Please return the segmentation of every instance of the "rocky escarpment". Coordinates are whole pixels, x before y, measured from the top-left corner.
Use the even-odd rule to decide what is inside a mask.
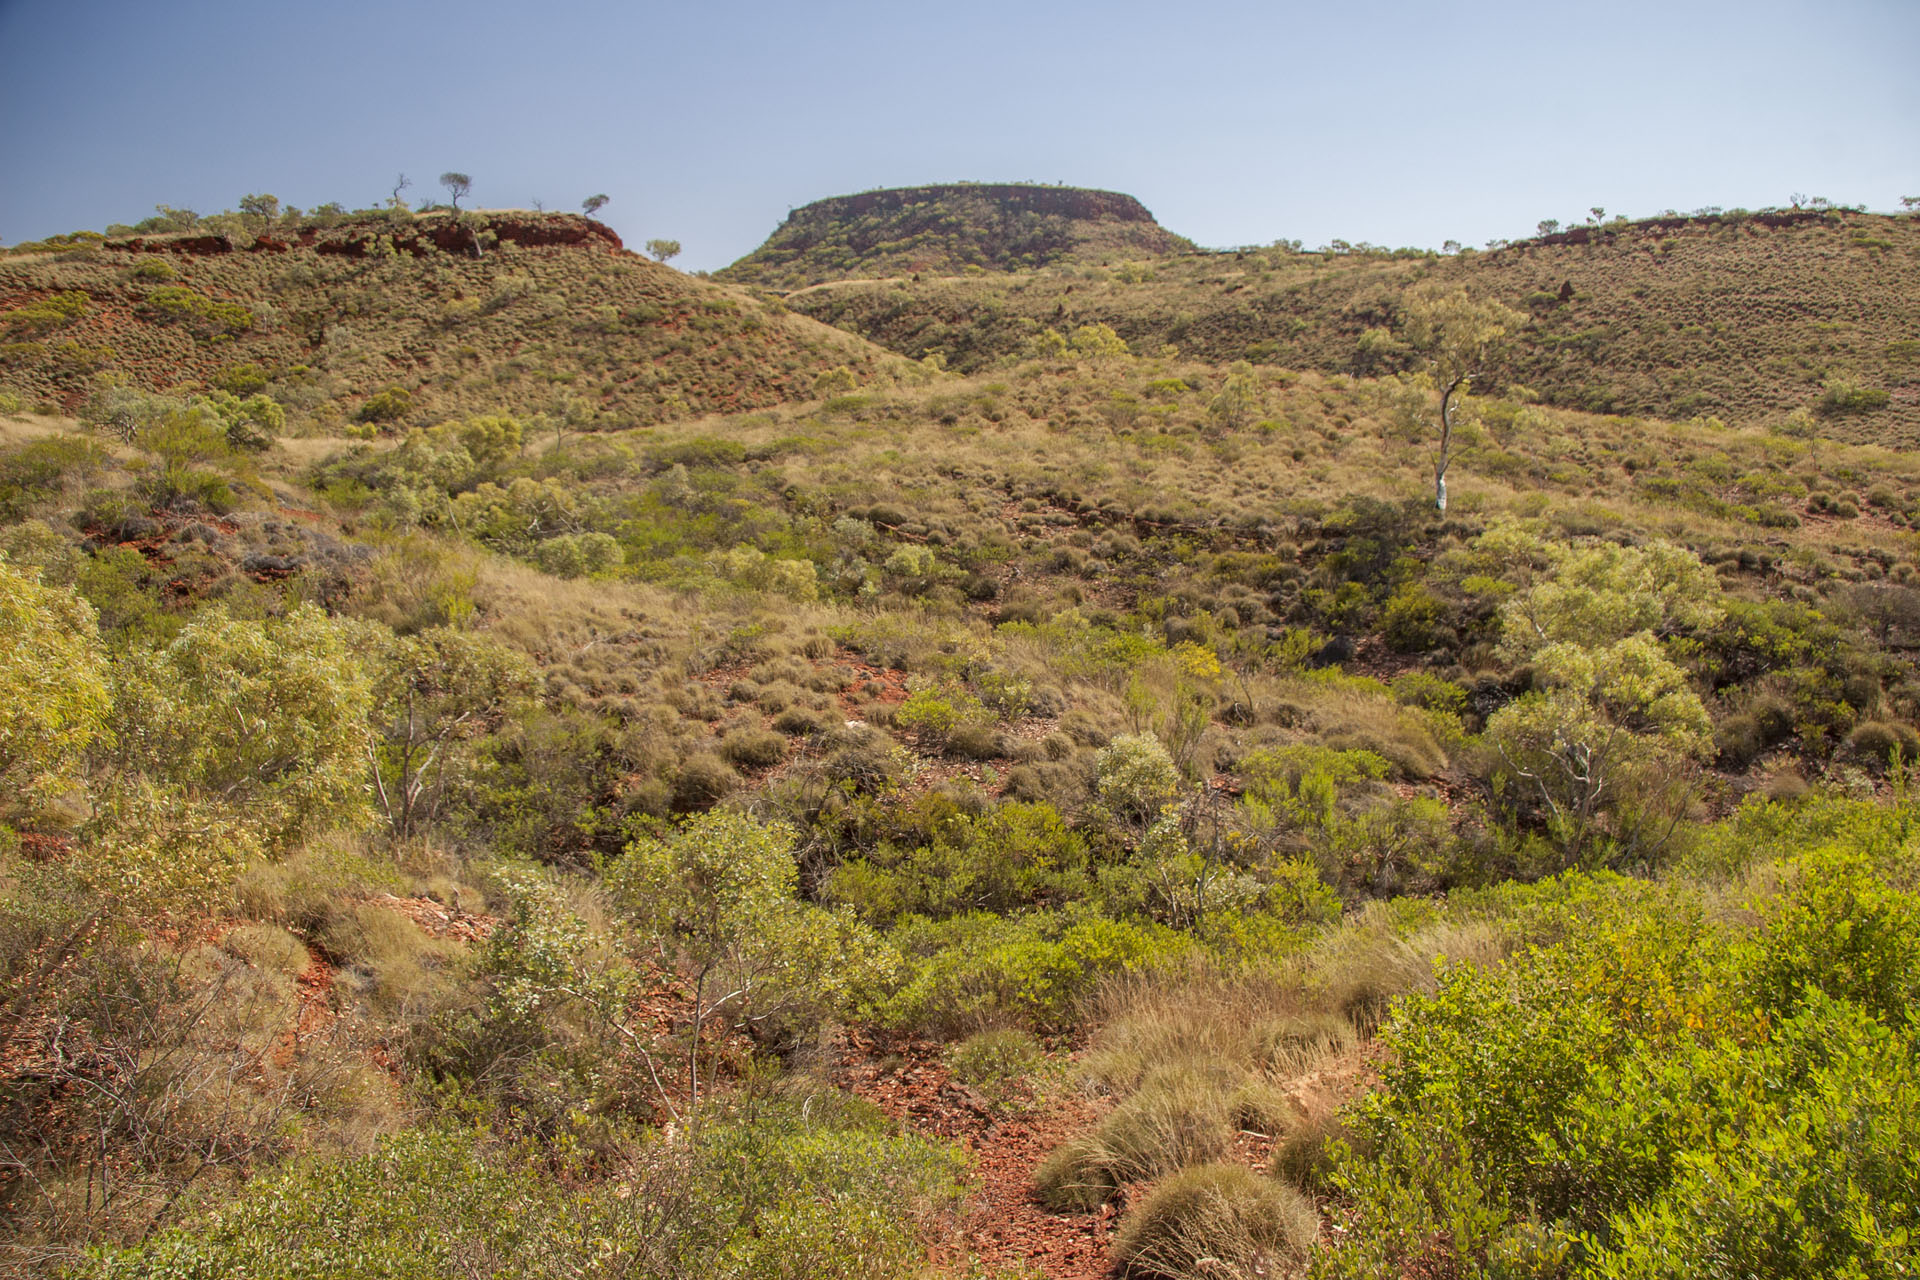
[[[1022,211],[1077,220],[1154,223],[1153,215],[1136,198],[1122,193],[1099,190],[1014,184],[954,184],[878,190],[820,200],[790,212],[785,226],[825,225],[878,213],[895,212],[961,200],[985,201],[1007,211]]]
[[[874,278],[917,273],[951,274],[970,270],[1001,271],[1033,268],[1069,258],[1143,258],[1191,248],[1187,241],[1163,229],[1138,199],[1116,192],[1023,184],[956,184],[881,190],[820,200],[793,211],[761,248],[717,274],[720,279],[790,290],[837,279]]]
[[[247,241],[217,234],[160,235],[104,240],[102,248],[134,253],[168,253],[203,256],[243,252],[285,252],[296,247],[321,253],[360,258],[381,251],[384,243],[397,252],[419,255],[436,251],[479,256],[491,244],[510,243],[526,247],[595,247],[617,252],[625,247],[618,235],[602,223],[578,215],[493,213],[477,212],[459,216],[441,214],[357,219],[330,227],[304,226],[294,233],[266,233]]]

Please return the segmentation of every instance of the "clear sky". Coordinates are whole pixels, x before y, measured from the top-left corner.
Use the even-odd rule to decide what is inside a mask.
[[[446,169],[473,175],[473,204],[571,209],[595,191],[613,197],[602,215],[632,246],[657,235],[683,242],[683,268],[717,268],[750,250],[797,204],[861,189],[952,180],[1065,182],[1135,194],[1169,227],[1206,245],[1342,239],[1427,246],[1527,235],[1542,218],[1781,204],[1797,192],[1887,210],[1920,191],[1920,0],[1594,0],[1588,3],[1380,0],[1140,3],[1135,0],[975,0],[934,5],[857,0],[592,3],[587,0],[308,0],[0,0],[0,241],[142,219],[158,202],[212,213],[258,191],[297,205],[375,205],[404,171],[421,199]]]

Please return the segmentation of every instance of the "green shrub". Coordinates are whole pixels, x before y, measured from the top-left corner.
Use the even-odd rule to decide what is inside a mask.
[[[1047,1059],[1044,1047],[1030,1034],[1019,1029],[1001,1028],[976,1033],[947,1051],[946,1059],[955,1080],[980,1090],[990,1101],[1001,1102],[1010,1097],[1046,1065]]]
[[[396,385],[391,385],[367,399],[356,414],[356,420],[365,423],[383,424],[398,421],[408,416],[413,410],[413,395],[406,388]]]
[[[1150,821],[1158,816],[1162,808],[1173,800],[1179,784],[1179,773],[1168,750],[1157,738],[1150,735],[1123,735],[1114,739],[1099,755],[1096,762],[1096,788],[1101,800],[1118,815],[1139,822]]]
[[[150,291],[139,305],[145,314],[158,321],[185,324],[204,337],[223,334],[231,336],[251,331],[256,322],[256,315],[242,304],[221,301],[202,295],[185,285],[163,285]]]
[[[1815,407],[1817,412],[1824,416],[1834,417],[1869,412],[1886,407],[1890,402],[1890,393],[1884,389],[1865,387],[1849,379],[1833,378],[1823,383],[1823,392]]]
[[[1920,996],[1920,899],[1889,886],[1859,850],[1841,846],[1812,851],[1798,860],[1783,891],[1759,905],[1763,921],[1762,948],[1756,969],[1755,996],[1767,1006],[1786,1012],[1818,993],[1828,999],[1852,1002],[1894,1025],[1911,1024],[1914,999]]]
[[[21,520],[34,505],[63,491],[68,485],[84,483],[113,465],[110,455],[96,442],[77,435],[56,435],[0,451],[0,518],[10,522]]]
[[[977,751],[981,743],[990,739],[993,732],[993,719],[982,703],[969,691],[953,684],[917,688],[897,709],[894,716],[895,727],[914,733],[926,744],[943,749],[953,746],[956,735],[975,748],[971,758],[985,758]]]
[[[269,380],[266,370],[257,363],[241,363],[224,368],[210,380],[211,386],[237,397],[245,397],[264,392]],[[154,265],[167,266],[164,262],[156,260]]]
[[[1117,921],[1083,912],[1039,912],[1017,918],[973,913],[938,922],[912,917],[904,919],[891,937],[903,954],[903,984],[883,1009],[888,1022],[947,1034],[1011,1025],[1044,1029],[1068,1026],[1079,1003],[1103,977],[1168,960],[1187,949],[1190,941],[1173,931],[1147,922]]]
[[[909,912],[939,918],[972,911],[1010,912],[1035,903],[1057,903],[1083,897],[1090,891],[1088,842],[1050,804],[1010,801],[978,815],[952,813],[935,822],[929,842],[904,848],[888,842],[836,868],[828,883],[828,895],[853,905],[870,919],[884,921]]]
[[[1382,1086],[1357,1109],[1360,1147],[1342,1153],[1331,1181],[1353,1212],[1352,1230],[1326,1260],[1329,1276],[1360,1276],[1426,1259],[1469,1273],[1483,1273],[1539,1222],[1558,1240],[1580,1235],[1591,1274],[1615,1276],[1882,1274],[1920,1220],[1906,1192],[1920,1168],[1910,1149],[1920,1128],[1920,1096],[1910,1088],[1911,1007],[1920,979],[1920,938],[1912,895],[1889,886],[1867,852],[1889,832],[1883,811],[1828,808],[1825,846],[1797,859],[1784,890],[1754,904],[1760,925],[1712,921],[1684,889],[1573,876],[1522,894],[1502,890],[1517,925],[1547,943],[1513,957],[1501,972],[1463,964],[1446,970],[1434,995],[1410,997],[1387,1028]],[[1801,843],[1820,838],[1804,817],[1762,805],[1743,817],[1748,837]]]
[[[75,290],[59,292],[0,314],[0,327],[36,335],[44,334],[83,317],[89,312],[91,299],[87,293]]]
[[[554,1171],[514,1150],[489,1148],[469,1128],[408,1132],[384,1138],[369,1155],[339,1160],[310,1159],[257,1175],[232,1198],[133,1247],[93,1250],[72,1272],[82,1280],[118,1280],[123,1277],[363,1276],[410,1280],[471,1273],[533,1277],[572,1275],[726,1276],[749,1280],[894,1280],[921,1264],[924,1229],[960,1203],[964,1158],[952,1148],[890,1132],[883,1120],[825,1096],[763,1108],[754,1118],[712,1120],[697,1143],[654,1144],[631,1151],[618,1178],[585,1182],[585,1165]]]

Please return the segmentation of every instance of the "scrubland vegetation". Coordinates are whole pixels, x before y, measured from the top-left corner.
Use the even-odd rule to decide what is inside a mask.
[[[1013,1128],[1047,1140],[1013,1194],[1051,1230],[1095,1237],[1127,1275],[1896,1276],[1912,1270],[1920,1125],[1912,1005],[1920,983],[1920,842],[1910,776],[1920,718],[1920,458],[1761,414],[1667,420],[1554,408],[1490,375],[1466,385],[1444,514],[1433,507],[1433,378],[1417,361],[1372,374],[1195,359],[1097,323],[1056,323],[963,376],[789,319],[768,319],[815,362],[770,382],[737,351],[698,365],[655,359],[654,397],[567,418],[510,378],[367,384],[293,365],[300,342],[210,273],[200,294],[257,316],[244,332],[185,301],[169,378],[121,354],[68,383],[75,416],[49,414],[40,364],[0,372],[0,931],[0,1174],[6,1267],[29,1275],[1034,1276],[1029,1253],[985,1248],[984,1220],[1010,1212],[995,1151]],[[0,271],[66,287],[24,303],[54,334],[108,308],[95,274],[238,271],[256,259],[77,246],[0,259]],[[275,255],[276,270],[385,270],[392,299],[435,275],[534,269],[501,247],[486,257]],[[664,280],[693,311],[760,302],[577,245],[519,250],[559,279],[591,252],[606,289]],[[528,355],[527,378],[582,377],[604,350],[585,336]],[[901,1094],[931,1079],[966,1117],[956,1131]],[[768,389],[725,413],[715,378]],[[307,306],[361,286],[316,279]]]
[[[1142,352],[1171,345],[1194,358],[1369,376],[1417,370],[1420,354],[1408,346],[1402,299],[1422,281],[1499,301],[1522,312],[1509,379],[1550,404],[1599,412],[1781,424],[1801,434],[1911,447],[1920,441],[1917,245],[1915,219],[1831,210],[1619,219],[1601,226],[1447,254],[1342,244],[1311,251],[1291,242],[1232,251],[1172,256],[1111,252],[1014,274],[844,269],[779,286],[791,308],[913,355],[936,351],[955,369],[973,371],[1026,349],[1042,331],[1106,323]]]

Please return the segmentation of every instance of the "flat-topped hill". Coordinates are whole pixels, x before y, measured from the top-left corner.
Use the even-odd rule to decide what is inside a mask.
[[[580,216],[518,212],[414,215],[402,211],[238,235],[197,232],[113,238],[82,232],[0,253],[0,386],[28,404],[73,411],[107,379],[155,391],[265,381],[277,399],[321,425],[363,414],[369,398],[398,386],[418,419],[470,412],[563,413],[570,419],[634,425],[692,413],[748,409],[811,396],[820,373],[846,366],[857,376],[890,357],[863,340],[625,251],[614,231]]]
[[[1155,256],[1193,247],[1163,228],[1137,199],[1117,192],[1027,184],[956,184],[880,190],[820,200],[795,210],[761,248],[715,275],[720,279],[790,290],[830,280],[921,273],[948,274],[969,270],[1006,271],[1038,267],[1069,258],[1110,255]]]

